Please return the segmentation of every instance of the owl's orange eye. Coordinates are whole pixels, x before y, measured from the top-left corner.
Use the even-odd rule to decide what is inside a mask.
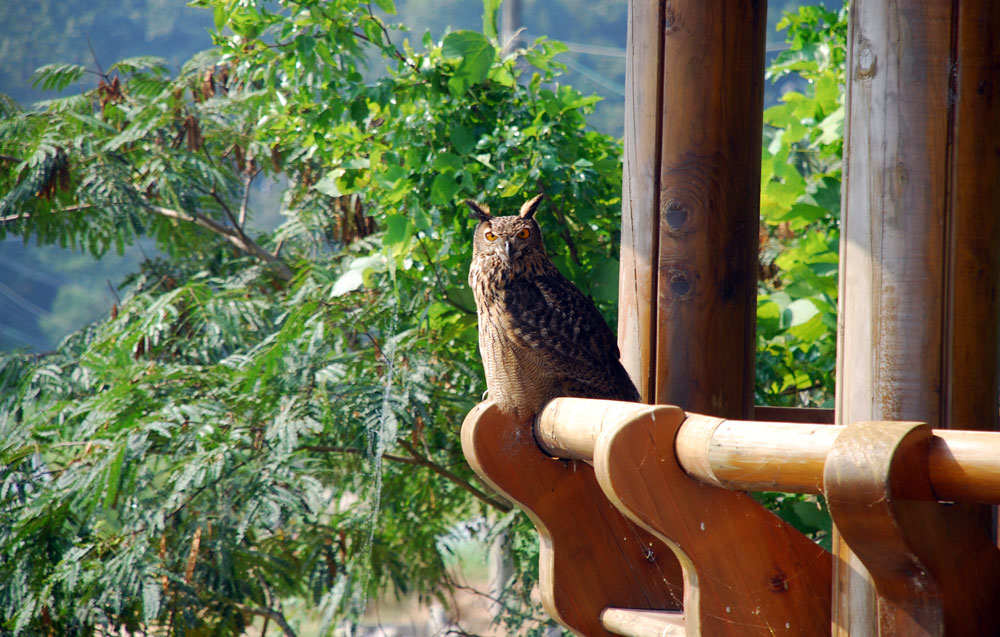
[[[519,231],[517,236],[522,239],[524,239],[528,238],[530,234],[530,230],[528,228],[524,228]]]
[[[485,237],[488,241],[492,241],[496,240],[497,236],[493,233],[491,231],[487,230],[484,235]]]

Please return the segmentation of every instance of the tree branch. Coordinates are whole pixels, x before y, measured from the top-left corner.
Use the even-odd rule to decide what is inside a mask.
[[[188,213],[159,206],[150,206],[151,211],[164,217],[190,222],[216,233],[220,235],[243,252],[256,257],[273,268],[276,274],[285,281],[291,280],[293,274],[292,270],[280,259],[265,250],[240,231],[229,228],[199,213]]]
[[[471,493],[483,502],[504,512],[508,512],[512,509],[512,505],[508,502],[491,497],[479,490],[462,478],[454,473],[423,456],[406,440],[399,439],[397,442],[407,450],[418,464],[426,467]]]
[[[244,180],[244,190],[241,203],[238,221],[241,230],[245,224],[247,213],[248,204],[250,192],[250,188],[252,181],[259,172],[258,170],[257,172],[247,173]]]
[[[79,205],[56,209],[51,211],[52,213],[71,212],[75,212],[92,208],[95,207],[91,204],[81,204]],[[0,217],[0,223],[9,223],[23,219],[31,218],[31,215],[26,213],[21,213],[19,214],[11,215],[3,217]]]
[[[149,210],[164,217],[190,222],[220,235],[241,251],[259,259],[272,268],[279,277],[286,281],[290,280],[294,273],[281,259],[265,250],[240,230],[227,227],[199,213],[188,213],[159,206],[149,206]],[[74,212],[95,207],[91,204],[82,204],[53,210],[52,213],[65,212]],[[0,224],[10,223],[31,217],[27,213],[0,217]],[[224,205],[223,208],[232,220],[232,214]]]
[[[243,612],[271,619],[275,621],[282,629],[286,637],[296,637],[296,634],[281,612],[274,609],[266,608],[259,608],[249,606],[239,603],[232,604],[239,610]]]
[[[579,256],[577,249],[568,225],[567,219],[561,207],[552,201],[552,208],[555,212],[560,225],[560,233],[567,245],[571,259],[579,266],[582,265]],[[539,179],[538,186],[539,192],[545,192]]]
[[[435,283],[441,297],[447,303],[467,314],[475,314],[475,310],[471,310],[462,306],[448,297],[446,289],[442,281],[436,264],[430,254],[423,237],[417,235],[418,242],[425,256],[434,276]]]

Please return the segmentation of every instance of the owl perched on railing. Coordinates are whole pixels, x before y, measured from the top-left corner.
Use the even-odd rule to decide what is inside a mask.
[[[620,362],[616,338],[593,303],[559,272],[546,253],[538,225],[533,218],[543,196],[539,195],[522,205],[519,215],[493,217],[486,205],[466,200],[477,220],[469,281],[477,304],[479,344],[485,370],[489,396],[502,411],[519,419],[526,419],[539,412],[550,399],[561,396],[639,401],[639,394]]]

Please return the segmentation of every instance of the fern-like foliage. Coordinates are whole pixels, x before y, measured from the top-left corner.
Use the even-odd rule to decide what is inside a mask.
[[[461,453],[457,432],[464,415],[482,396],[474,307],[466,282],[471,226],[458,200],[484,196],[497,210],[516,209],[528,194],[548,194],[545,226],[556,263],[614,317],[621,150],[615,141],[586,129],[583,115],[595,101],[555,82],[559,45],[546,41],[500,59],[497,41],[466,31],[413,50],[361,0],[333,4],[201,1],[217,18],[216,48],[194,57],[173,77],[157,59],[133,58],[92,74],[75,67],[46,67],[35,81],[52,89],[92,80],[84,93],[44,103],[34,111],[6,110],[0,123],[0,233],[104,254],[150,236],[161,252],[134,275],[132,292],[101,322],[72,335],[50,356],[3,354],[0,374],[0,627],[15,634],[129,632],[238,634],[257,616],[282,619],[292,599],[318,612],[328,625],[361,612],[366,598],[384,590],[435,598],[452,585],[445,540],[498,511],[500,528],[514,529],[520,574],[504,601],[522,633],[541,624],[530,594],[537,562],[530,525],[474,478]],[[263,174],[287,186],[282,211],[287,221],[273,233],[254,232],[247,193]],[[381,54],[388,68],[380,79],[365,80],[366,64]],[[518,80],[526,53],[540,71]]]

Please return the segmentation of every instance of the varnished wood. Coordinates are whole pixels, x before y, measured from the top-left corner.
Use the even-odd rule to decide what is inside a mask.
[[[601,427],[585,427],[590,432],[601,430],[593,442],[592,457],[597,478],[607,498],[631,519],[671,547],[684,569],[684,623],[688,635],[820,635],[829,628],[830,590],[830,555],[744,494],[702,484],[685,475],[674,455],[674,438],[685,414],[678,407],[630,405],[612,408],[599,401],[563,398],[559,410],[565,423],[569,414],[600,417]],[[577,453],[586,454],[585,437],[559,437],[555,439],[572,442]]]
[[[758,228],[766,2],[685,0],[667,3],[664,15],[662,137],[658,239],[656,332],[655,403],[678,405],[688,410],[734,418],[751,418],[753,403]]]
[[[927,500],[933,499],[927,463],[932,437],[931,428],[918,422],[861,423],[844,428],[826,462],[824,480],[827,503],[843,539],[867,569],[878,595],[877,624],[880,635],[984,635],[1000,633],[1000,606],[995,603],[1000,594],[1000,553],[977,520],[974,510],[944,506]],[[905,491],[917,499],[904,501],[894,495]]]
[[[576,461],[554,459],[545,455],[535,443],[530,422],[517,422],[501,414],[490,401],[479,405],[468,414],[462,428],[463,450],[471,466],[484,481],[524,510],[538,529],[540,541],[539,588],[543,605],[551,616],[578,634],[593,636],[609,634],[600,621],[601,611],[610,606],[644,609],[680,609],[682,572],[672,553],[662,542],[627,519],[604,497],[590,465]]]
[[[757,422],[726,420],[695,414],[688,414],[676,440],[676,453],[680,463],[687,473],[706,483],[733,489],[803,493],[821,493],[823,467],[827,455],[842,428],[832,425]]]
[[[851,6],[848,52],[847,110],[842,213],[837,409],[838,424],[870,420],[919,420],[941,428],[976,422],[995,430],[997,419],[1000,221],[997,212],[1000,195],[1000,157],[997,152],[998,127],[996,86],[1000,86],[1000,9],[989,0],[930,0],[918,3],[890,3],[879,0],[859,0]],[[875,597],[862,565],[834,535],[837,560],[835,630],[838,635],[872,634],[875,629]],[[986,526],[990,517],[982,508],[978,515]]]
[[[537,441],[545,452],[553,457],[583,460],[592,463],[594,446],[602,432],[643,407],[635,403],[595,400],[590,400],[562,397],[551,400],[536,420],[535,430]]]
[[[678,433],[675,446],[678,461],[687,473],[702,482],[735,490],[770,491],[823,494],[823,477],[826,460],[845,426],[797,423],[780,423],[727,420],[689,413]],[[930,438],[926,462],[931,491],[910,492],[903,483],[893,495],[907,499],[930,499],[945,502],[1000,504],[1000,432],[934,429]]]
[[[823,634],[829,626],[830,555],[744,494],[699,484],[682,472],[673,453],[674,436],[684,416],[676,407],[648,407],[601,434],[594,449],[594,468],[609,499],[636,521],[666,541],[674,549],[685,571],[684,617],[686,630],[692,635]]]
[[[640,611],[629,609],[622,609],[608,608],[601,616],[604,626],[613,633],[627,637],[683,637],[687,634],[685,630],[683,614],[678,612],[664,611]]]

